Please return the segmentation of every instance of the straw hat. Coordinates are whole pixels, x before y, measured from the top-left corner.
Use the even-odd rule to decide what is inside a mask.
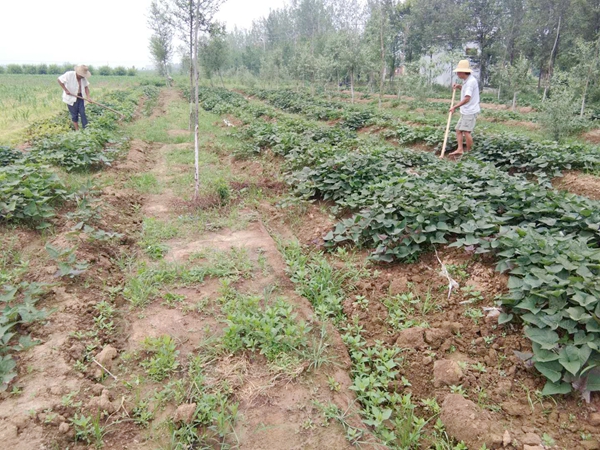
[[[452,72],[457,72],[472,73],[472,69],[470,68],[470,64],[468,60],[462,60],[458,62],[457,68]]]
[[[89,70],[87,65],[77,65],[79,66],[75,66],[75,70],[76,74],[87,79],[88,78],[92,75],[91,74]]]

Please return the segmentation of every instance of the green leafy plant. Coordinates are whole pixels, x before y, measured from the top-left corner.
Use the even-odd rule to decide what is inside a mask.
[[[41,295],[45,294],[46,284],[24,282],[14,286],[5,286],[4,291],[0,296],[0,303],[3,307],[0,317],[0,392],[5,391],[16,376],[16,364],[11,355],[12,352],[26,350],[40,342],[31,339],[29,335],[21,335],[18,340],[18,344],[14,346],[13,341],[18,335],[15,329],[18,324],[29,324],[45,319],[51,311],[45,309],[37,310],[36,305]]]
[[[180,364],[177,359],[179,352],[175,341],[168,334],[157,338],[149,337],[144,340],[144,348],[151,356],[140,364],[145,368],[147,373],[150,378],[156,381],[161,381],[177,370]]]
[[[77,261],[76,247],[66,248],[55,247],[50,244],[46,244],[45,248],[50,258],[58,264],[58,270],[55,276],[60,277],[68,276],[68,277],[73,278],[83,273],[88,269],[89,265],[87,261]]]
[[[23,153],[6,146],[0,146],[0,167],[7,166],[13,164],[24,156]]]
[[[42,228],[50,225],[46,221],[54,216],[54,205],[65,197],[66,192],[63,185],[55,174],[49,171],[48,167],[31,164],[14,164],[4,167],[0,167],[0,220],[11,221],[23,221],[35,224]]]

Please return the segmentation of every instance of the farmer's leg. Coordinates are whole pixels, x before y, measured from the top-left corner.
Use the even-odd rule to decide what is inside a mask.
[[[473,143],[472,133],[470,132],[464,132],[466,144],[466,151],[468,152],[471,150]]]
[[[455,128],[456,132],[457,144],[457,150],[449,154],[452,155],[462,155],[463,153],[463,128],[462,124],[463,120],[463,116],[462,113],[458,121]]]
[[[462,155],[463,153],[463,133],[462,131],[457,129],[456,131],[457,145],[457,150],[449,154],[449,156],[456,155]]]
[[[81,102],[80,105],[79,110],[79,114],[81,118],[82,126],[85,129],[88,123],[85,110],[85,104],[84,100],[78,99],[79,102]]]
[[[78,106],[77,102],[80,100],[78,100],[72,105],[67,105],[75,131],[78,131],[79,128],[78,123],[78,117],[79,113],[78,110]]]

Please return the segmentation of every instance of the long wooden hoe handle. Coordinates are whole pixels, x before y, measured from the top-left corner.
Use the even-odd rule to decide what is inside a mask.
[[[125,118],[125,115],[107,106],[97,102],[83,98],[83,97],[76,95],[74,96],[78,98],[84,100],[88,102],[99,106],[109,110],[119,115],[123,118]]]
[[[452,115],[452,111],[450,111],[448,117],[447,125],[446,128],[445,133],[442,150],[441,153],[440,158],[444,157],[447,144],[448,137],[450,128]],[[451,104],[451,109],[454,105],[456,89],[453,89]]]

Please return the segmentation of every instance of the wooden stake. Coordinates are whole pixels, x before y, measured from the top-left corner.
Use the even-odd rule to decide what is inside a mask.
[[[91,100],[86,99],[80,96],[76,95],[75,97],[96,105],[109,110],[119,115],[123,118],[125,118],[125,115],[107,106]]]
[[[443,158],[445,154],[446,147],[450,128],[452,115],[452,111],[450,111],[448,117],[447,125],[446,128],[445,133],[442,150],[440,157],[441,158]],[[451,103],[451,109],[454,105],[456,89],[453,89],[453,91]]]

